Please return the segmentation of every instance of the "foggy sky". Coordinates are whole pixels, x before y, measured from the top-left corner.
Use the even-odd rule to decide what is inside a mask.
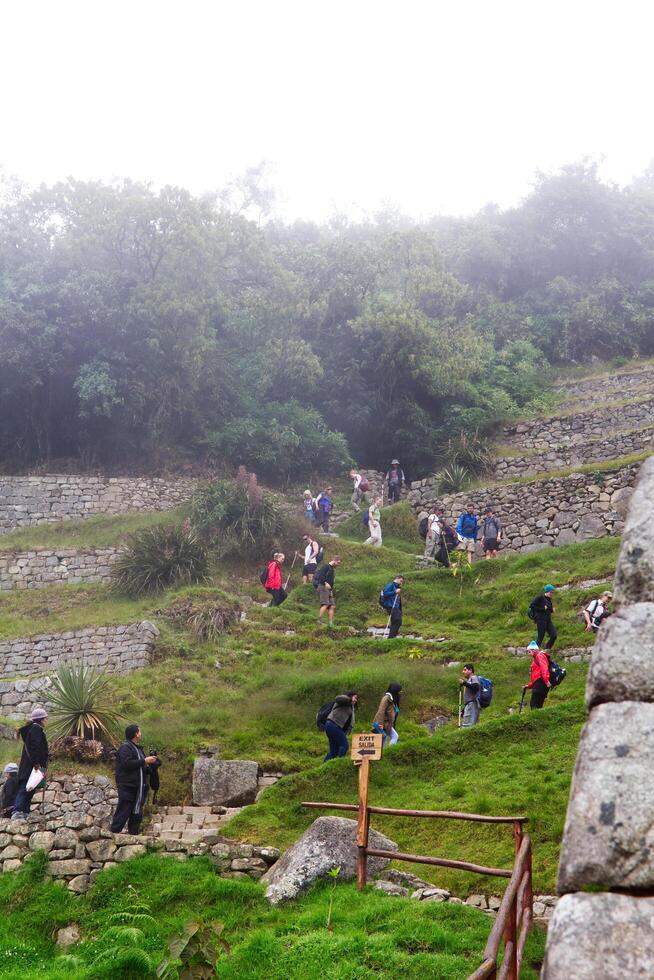
[[[586,156],[602,160],[602,176],[625,184],[654,158],[652,131],[651,13],[648,3],[509,0],[454,2],[403,0],[296,0],[185,2],[126,0],[29,0],[0,7],[2,37],[0,121],[0,169],[35,184],[72,176],[85,179],[122,177],[182,185],[197,193],[222,186],[229,177],[264,159],[272,163],[272,180],[282,193],[278,211],[286,218],[324,219],[337,210],[357,215],[389,203],[414,216],[472,212],[491,200],[505,206],[517,202],[529,189],[536,169],[549,171]]]

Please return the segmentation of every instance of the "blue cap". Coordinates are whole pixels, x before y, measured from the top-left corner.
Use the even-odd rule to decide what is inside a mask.
[[[544,586],[544,592],[547,593],[555,591],[556,587],[552,584],[548,584]]]

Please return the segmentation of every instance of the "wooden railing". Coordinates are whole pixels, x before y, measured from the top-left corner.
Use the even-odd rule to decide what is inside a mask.
[[[367,857],[372,856],[408,862],[453,868],[510,879],[483,954],[483,963],[467,980],[518,980],[526,938],[532,921],[532,854],[530,837],[522,831],[527,818],[522,816],[492,816],[446,811],[427,811],[369,806],[367,800],[367,779],[360,783],[359,805],[338,803],[303,802],[302,806],[310,808],[343,810],[357,813],[357,885],[359,889],[365,887],[367,879]],[[512,869],[495,868],[469,862],[429,856],[416,855],[368,847],[370,814],[426,818],[453,819],[494,824],[512,824],[515,844],[515,861]],[[500,943],[504,944],[500,964]]]

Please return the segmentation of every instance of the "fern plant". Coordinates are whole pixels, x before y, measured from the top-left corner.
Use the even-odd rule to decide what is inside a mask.
[[[111,576],[114,589],[131,597],[137,597],[143,594],[159,592],[171,587],[201,582],[207,579],[209,566],[206,548],[195,534],[182,525],[158,525],[132,534],[113,566]]]
[[[83,664],[62,664],[52,679],[52,686],[48,692],[51,722],[51,736],[54,740],[70,735],[86,738],[104,740],[115,743],[122,717],[115,707],[115,695],[107,675]]]

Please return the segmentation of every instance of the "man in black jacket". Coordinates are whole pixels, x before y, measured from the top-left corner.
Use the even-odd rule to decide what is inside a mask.
[[[555,643],[558,633],[552,621],[552,615],[554,611],[552,596],[555,590],[555,585],[548,584],[543,587],[543,592],[533,599],[529,607],[529,614],[536,624],[537,632],[536,642],[539,649],[542,649],[542,641],[547,633],[548,639],[545,649],[551,649]]]
[[[48,716],[44,708],[37,707],[32,711],[29,722],[19,729],[19,734],[24,743],[18,770],[18,785],[12,817],[13,821],[26,819],[30,811],[32,798],[37,788],[28,792],[26,786],[33,769],[38,769],[45,773],[47,769],[49,755],[47,738],[44,730]]]
[[[120,833],[127,822],[128,834],[138,834],[143,815],[143,810],[148,790],[150,773],[162,764],[156,755],[145,756],[144,752],[139,745],[142,735],[138,725],[132,724],[125,729],[125,741],[121,744],[116,757],[116,782],[119,800],[110,828],[113,833]]]

